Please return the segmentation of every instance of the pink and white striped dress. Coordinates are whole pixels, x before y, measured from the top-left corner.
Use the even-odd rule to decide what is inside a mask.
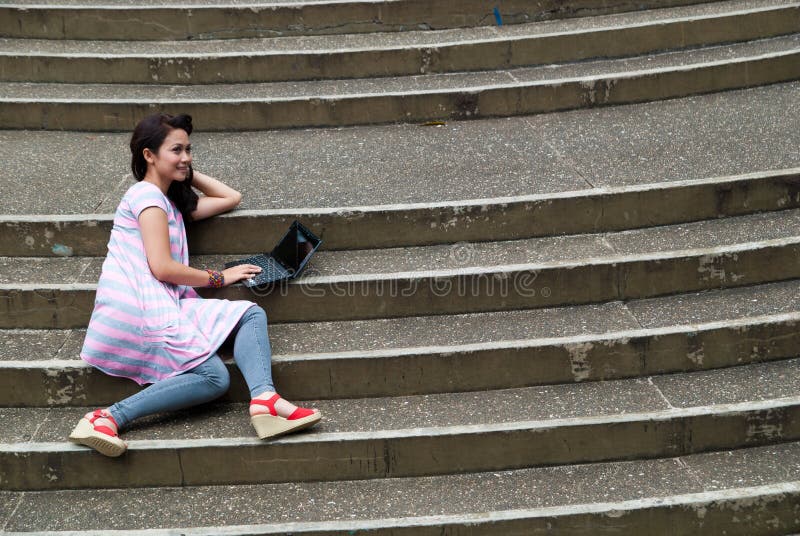
[[[153,184],[142,181],[128,189],[116,211],[107,253],[98,285],[95,303],[80,358],[108,374],[129,378],[142,385],[173,376],[194,368],[213,355],[253,302],[200,298],[192,287],[161,282],[154,277],[147,262],[137,216],[146,208],[154,206],[163,209],[168,216],[171,254],[174,260],[188,265],[188,250],[183,217],[173,203]]]

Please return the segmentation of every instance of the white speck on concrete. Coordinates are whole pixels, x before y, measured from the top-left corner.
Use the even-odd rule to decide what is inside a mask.
[[[725,281],[726,274],[724,269],[717,268],[715,265],[718,260],[722,257],[718,255],[703,255],[699,260],[698,272],[702,275],[702,280],[707,281],[717,279],[721,281]]]
[[[593,343],[585,342],[586,343],[569,344],[565,346],[570,356],[570,364],[573,377],[576,382],[585,381],[590,377],[591,371],[591,366],[588,360],[588,353],[594,347]]]
[[[686,356],[692,363],[699,366],[703,365],[704,357],[704,348],[701,346],[696,349],[687,353]]]

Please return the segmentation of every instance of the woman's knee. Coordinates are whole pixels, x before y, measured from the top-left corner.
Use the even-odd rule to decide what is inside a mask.
[[[246,320],[252,319],[257,321],[262,322],[266,325],[267,321],[267,316],[265,311],[262,307],[257,305],[252,305],[246,312],[244,316]]]
[[[218,356],[213,356],[198,367],[195,372],[203,376],[205,380],[211,388],[213,394],[217,397],[226,393],[230,386],[230,375],[225,365]]]

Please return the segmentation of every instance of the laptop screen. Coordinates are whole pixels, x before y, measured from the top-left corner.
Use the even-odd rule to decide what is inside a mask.
[[[314,245],[299,226],[293,224],[288,233],[275,248],[272,252],[272,256],[278,260],[288,269],[294,273],[298,271],[306,259],[310,256],[314,249]]]

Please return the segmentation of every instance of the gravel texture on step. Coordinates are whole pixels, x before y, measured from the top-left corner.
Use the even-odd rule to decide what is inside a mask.
[[[243,133],[193,133],[196,168],[217,177],[243,193],[242,209],[313,207],[338,207],[491,198],[702,178],[800,166],[800,83],[792,83],[658,102],[524,117],[450,122],[441,128],[401,125]],[[128,134],[14,131],[0,131],[0,183],[11,185],[17,193],[0,198],[0,211],[5,214],[48,214],[113,213],[123,194],[133,183],[129,168]],[[57,204],[41,192],[60,192]],[[194,118],[196,127],[202,128],[202,116]]]
[[[530,266],[552,267],[581,264],[619,257],[650,255],[668,255],[683,251],[718,248],[720,254],[733,245],[782,239],[800,235],[800,210],[794,209],[669,226],[655,227],[615,233],[576,235],[497,242],[465,243],[407,248],[389,248],[376,250],[320,251],[313,258],[302,277],[294,282],[311,282],[316,277],[360,278],[394,274],[401,277],[410,274],[425,275],[430,272],[469,270],[490,271],[495,268]],[[96,284],[101,272],[103,257],[49,258],[0,257],[0,284],[10,289],[16,284]],[[238,257],[233,256],[203,255],[190,258],[190,265],[200,268],[218,268]]]
[[[712,412],[730,411],[726,404],[781,401],[796,396],[800,389],[800,358],[726,369],[612,381],[553,385],[479,392],[433,394],[417,396],[309,401],[297,402],[319,409],[326,418],[309,432],[291,437],[306,442],[314,442],[317,436],[328,439],[328,434],[384,434],[447,431],[447,427],[471,427],[477,433],[482,425],[491,428],[498,425],[566,426],[570,420],[591,422],[599,417],[636,419],[638,414],[668,414],[678,408],[707,408]],[[249,438],[253,435],[245,403],[211,403],[187,410],[154,416],[136,421],[122,434],[126,441],[199,440]],[[82,415],[93,408],[65,407],[61,408],[5,408],[0,416],[0,444],[16,444],[14,448],[24,448],[23,443],[62,443]]]
[[[658,298],[582,306],[456,315],[441,315],[369,320],[270,324],[269,333],[274,357],[278,359],[341,352],[366,352],[453,345],[611,334],[644,328],[665,328],[744,319],[768,315],[796,313],[800,302],[800,279],[754,286],[683,294]],[[0,361],[77,360],[86,330],[0,330]]]
[[[122,58],[127,57],[163,58],[178,57],[217,57],[231,55],[262,55],[290,53],[299,54],[315,52],[332,53],[351,51],[384,50],[418,47],[438,47],[476,43],[506,41],[558,34],[590,32],[610,29],[723,16],[748,12],[768,11],[797,6],[796,0],[732,0],[677,7],[630,12],[610,15],[509,25],[500,27],[490,26],[438,30],[311,36],[293,36],[265,38],[219,39],[171,41],[125,41],[26,39],[0,38],[0,55],[18,54],[27,56],[48,55],[82,57]]]
[[[637,500],[648,498],[665,499],[678,495],[766,485],[800,480],[800,443],[788,444],[662,459],[527,469],[443,476],[332,482],[103,490],[69,490],[50,492],[0,493],[0,525],[7,531],[144,529],[325,521],[353,522],[358,520],[475,513]]]
[[[800,48],[800,33],[788,36],[731,45],[705,47],[687,51],[671,52],[626,59],[582,62],[578,63],[487,72],[434,74],[402,77],[325,81],[177,86],[114,84],[60,84],[0,83],[0,102],[38,102],[111,103],[128,104],[141,102],[174,105],[182,103],[224,103],[314,99],[362,97],[457,91],[479,91],[490,87],[519,86],[536,83],[557,83],[571,79],[624,76],[628,73],[660,69],[683,69],[715,62],[727,62],[773,54],[796,53]]]

